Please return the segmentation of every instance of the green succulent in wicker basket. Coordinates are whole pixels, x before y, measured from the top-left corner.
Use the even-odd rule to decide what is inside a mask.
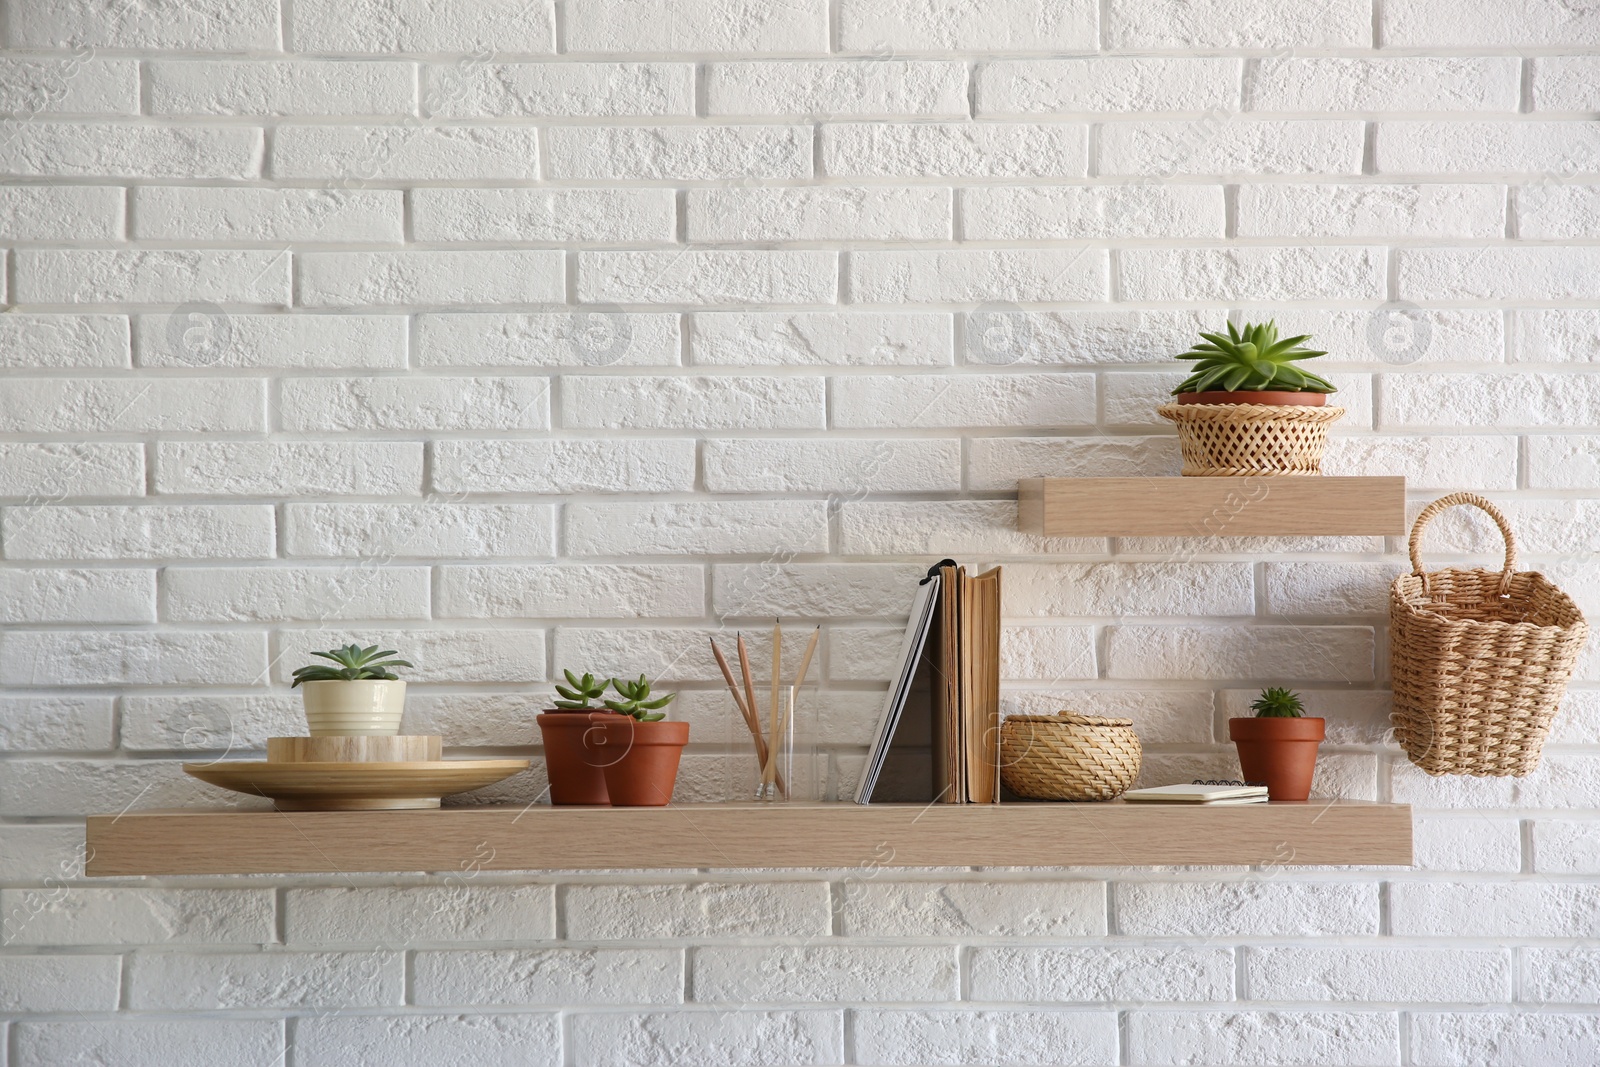
[[[1197,361],[1194,372],[1171,392],[1175,394],[1215,391],[1271,391],[1331,393],[1337,390],[1328,381],[1293,364],[1299,361],[1327,354],[1322,351],[1301,348],[1300,343],[1309,339],[1310,335],[1300,335],[1279,340],[1275,321],[1236,327],[1230,320],[1227,335],[1202,332],[1203,341],[1176,358]]]
[[[337,666],[318,664],[305,666],[294,671],[292,687],[311,681],[399,680],[392,668],[414,666],[409,661],[387,658],[398,655],[395,650],[382,650],[376,645],[365,648],[353,643],[327,652],[313,651],[312,655],[333,661]]]
[[[1303,717],[1304,706],[1298,694],[1286,688],[1274,687],[1263,690],[1261,694],[1250,706],[1257,717],[1273,717],[1296,718]]]

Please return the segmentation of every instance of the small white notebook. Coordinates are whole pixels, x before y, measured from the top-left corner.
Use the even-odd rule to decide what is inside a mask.
[[[1121,799],[1131,802],[1204,804],[1239,804],[1267,802],[1268,788],[1257,786],[1219,786],[1195,784],[1180,784],[1132,790],[1123,794]]]

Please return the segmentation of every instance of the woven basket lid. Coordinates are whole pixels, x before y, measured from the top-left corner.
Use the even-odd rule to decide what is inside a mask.
[[[1134,724],[1132,718],[1101,717],[1063,711],[1052,715],[1012,715],[1007,717],[1006,721],[1058,723],[1072,725],[1106,727],[1130,727]]]

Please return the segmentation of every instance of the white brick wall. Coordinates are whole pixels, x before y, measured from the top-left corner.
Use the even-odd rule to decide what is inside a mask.
[[[1407,564],[1398,538],[1043,539],[1014,530],[1017,477],[1177,474],[1176,442],[1151,410],[1179,370],[1164,360],[1231,314],[1315,334],[1349,413],[1328,449],[1331,473],[1406,475],[1412,507],[1456,488],[1487,492],[1514,518],[1525,558],[1600,611],[1600,378],[1600,10],[1556,0],[535,0],[199,0],[162,4],[16,0],[0,41],[0,1067],[66,1064],[917,1064],[1590,1066],[1600,1045],[1600,658],[1591,653],[1538,771],[1524,780],[1428,778],[1387,743],[1385,582]],[[414,659],[408,723],[470,749],[535,755],[533,718],[561,667],[661,675],[695,732],[681,793],[716,800],[739,788],[721,749],[739,738],[705,637],[763,625],[787,615],[786,657],[822,624],[806,789],[837,797],[855,781],[915,574],[943,554],[1006,564],[1005,707],[1131,715],[1146,745],[1147,779],[1237,773],[1225,726],[1265,683],[1297,684],[1330,725],[1318,790],[1415,804],[1417,869],[935,870],[699,871],[86,881],[81,817],[128,807],[252,804],[184,777],[178,759],[248,756],[299,726],[289,673],[314,647],[379,640]],[[1434,564],[1494,557],[1486,525],[1441,521],[1425,549]],[[477,799],[534,799],[537,772]]]

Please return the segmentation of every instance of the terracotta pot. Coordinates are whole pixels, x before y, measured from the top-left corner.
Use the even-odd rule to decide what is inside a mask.
[[[604,774],[603,762],[614,757],[603,741],[605,721],[621,717],[609,712],[575,712],[551,710],[539,714],[537,718],[545,753],[552,803],[559,805],[610,805]]]
[[[1180,393],[1175,397],[1178,404],[1257,404],[1271,406],[1325,406],[1328,394],[1320,393],[1274,390],[1248,391],[1223,391],[1218,390],[1193,393]]]
[[[1273,801],[1304,801],[1309,798],[1320,741],[1325,738],[1325,719],[1318,717],[1240,717],[1229,719],[1229,733],[1237,748],[1243,779],[1247,782],[1264,782],[1269,790],[1269,799]]]
[[[304,682],[300,687],[310,736],[398,736],[402,720],[406,688],[405,680],[363,680],[328,680]]]
[[[611,715],[600,725],[602,748],[608,752],[602,756],[604,779],[611,803],[616,806],[665,806],[671,799],[683,748],[689,737],[689,724],[679,721],[639,722],[630,716]]]

